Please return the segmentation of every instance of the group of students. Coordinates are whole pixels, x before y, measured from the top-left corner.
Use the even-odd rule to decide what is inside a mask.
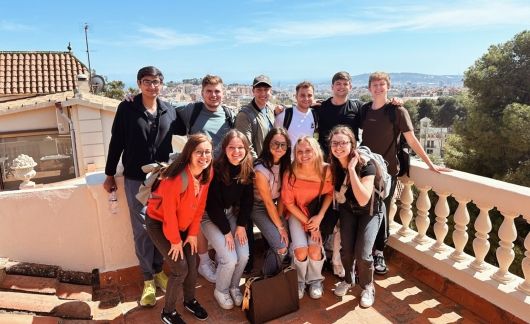
[[[207,251],[208,241],[215,251],[217,267],[209,280],[215,282],[214,296],[220,307],[228,309],[241,305],[243,298],[239,285],[249,258],[253,253],[251,224],[257,225],[273,253],[282,261],[290,256],[298,276],[298,294],[301,299],[307,290],[311,298],[318,299],[324,294],[322,269],[325,259],[323,241],[329,233],[321,231],[321,225],[331,222],[324,217],[329,207],[336,210],[341,240],[340,258],[346,271],[333,292],[338,296],[344,296],[353,284],[354,262],[361,289],[360,306],[369,307],[375,302],[373,245],[385,221],[385,202],[376,197],[374,206],[367,204],[373,196],[376,166],[357,151],[358,129],[363,127],[363,144],[373,142],[372,150],[383,155],[388,162],[390,171],[397,170],[395,151],[387,144],[396,140],[392,134],[383,149],[372,129],[380,126],[381,112],[396,108],[398,130],[433,171],[444,171],[432,163],[413,134],[410,119],[405,109],[391,105],[385,97],[391,80],[383,72],[370,75],[369,88],[373,96],[366,119],[361,123],[361,103],[347,99],[351,86],[351,80],[346,72],[338,72],[332,79],[333,96],[312,111],[314,86],[304,81],[296,87],[297,104],[290,113],[276,106],[277,117],[269,101],[272,86],[269,78],[263,75],[255,78],[253,84],[254,98],[250,104],[242,108],[232,123],[227,109],[221,109],[223,91],[221,78],[207,75],[202,84],[203,106],[195,104],[173,109],[158,98],[159,86],[163,81],[162,73],[154,67],[145,67],[138,72],[138,85],[143,92],[130,101],[120,103],[113,125],[104,188],[109,191],[116,189],[114,177],[120,154],[124,165],[125,189],[129,206],[136,250],[145,279],[140,305],[154,306],[156,286],[165,291],[165,305],[160,318],[165,323],[184,323],[175,306],[179,292],[183,291],[185,308],[202,321],[209,316],[195,298],[195,285],[197,278],[197,253],[202,264],[212,264]],[[149,199],[146,212],[142,214],[133,194],[146,175],[139,176],[137,170],[143,165],[169,155],[161,145],[174,134],[188,134],[188,139],[182,151],[162,174],[160,184]],[[320,210],[309,212],[308,203],[321,196]],[[162,270],[162,256],[166,256],[170,271],[168,278]]]

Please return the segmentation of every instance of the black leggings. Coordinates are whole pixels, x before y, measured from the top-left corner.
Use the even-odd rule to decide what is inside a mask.
[[[389,235],[389,231],[388,216],[390,209],[390,204],[396,188],[397,182],[397,176],[393,176],[392,179],[390,193],[388,197],[384,201],[386,212],[382,220],[381,226],[379,228],[376,239],[374,245],[374,249],[381,251],[383,251],[385,247],[388,240]]]
[[[189,244],[183,245],[184,258],[179,257],[177,261],[173,261],[168,255],[171,245],[163,233],[163,223],[146,216],[146,225],[148,234],[156,247],[164,257],[170,268],[169,278],[165,295],[165,301],[164,312],[171,312],[175,310],[179,292],[183,289],[184,301],[189,302],[195,298],[195,289],[197,278],[197,266],[196,255],[191,255],[191,248]],[[182,243],[187,237],[187,232],[180,232]]]

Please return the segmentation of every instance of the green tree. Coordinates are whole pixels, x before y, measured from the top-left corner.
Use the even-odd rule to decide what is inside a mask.
[[[407,100],[403,105],[404,107],[408,112],[412,121],[413,125],[419,125],[418,112],[418,102],[415,100]]]
[[[418,120],[420,120],[424,118],[424,117],[428,117],[429,119],[434,120],[434,117],[436,113],[436,108],[435,101],[432,99],[421,99],[419,103],[418,104]]]
[[[123,100],[125,96],[126,92],[125,91],[125,83],[121,81],[118,80],[114,80],[107,83],[104,90],[101,94],[103,96],[119,100]]]
[[[530,31],[525,31],[518,34],[511,40],[503,44],[493,46],[464,73],[464,84],[469,90],[469,96],[463,100],[466,111],[466,116],[454,126],[455,134],[448,141],[446,148],[446,165],[456,169],[523,185],[530,186],[530,114]]]
[[[436,114],[433,121],[434,125],[440,127],[450,127],[454,124],[455,118],[463,118],[465,115],[465,108],[464,108],[460,97],[450,97],[447,96],[443,97],[439,97],[436,103],[437,108],[436,110]]]

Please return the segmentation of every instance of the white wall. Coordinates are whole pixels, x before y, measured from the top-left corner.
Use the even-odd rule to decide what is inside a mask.
[[[7,258],[12,260],[62,266],[65,270],[90,271],[96,268],[103,272],[130,267],[138,264],[135,254],[129,215],[123,188],[123,178],[117,178],[119,189],[118,193],[119,209],[118,214],[111,214],[108,210],[107,194],[102,187],[104,177],[103,173],[95,173],[77,181],[64,182],[61,186],[19,191],[0,192],[0,257]]]

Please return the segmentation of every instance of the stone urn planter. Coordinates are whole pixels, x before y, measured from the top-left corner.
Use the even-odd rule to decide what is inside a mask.
[[[11,167],[13,171],[14,175],[17,180],[21,180],[23,182],[19,185],[19,189],[31,188],[35,187],[35,183],[29,180],[35,176],[37,172],[33,169],[37,164],[32,157],[22,154],[15,158]]]

